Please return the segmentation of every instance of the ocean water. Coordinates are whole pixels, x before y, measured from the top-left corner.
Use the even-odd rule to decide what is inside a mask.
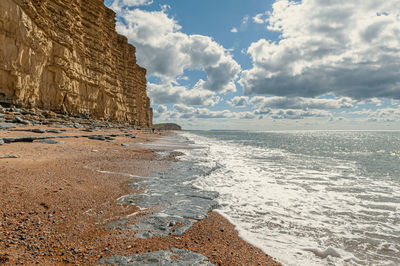
[[[264,251],[286,265],[400,265],[400,132],[356,131],[319,131],[273,132],[215,131],[187,131],[179,134],[201,149],[186,150],[182,160],[196,161],[199,167],[208,169],[193,182],[193,186],[202,189],[220,192],[217,201],[221,204],[218,211],[236,225],[241,237]]]

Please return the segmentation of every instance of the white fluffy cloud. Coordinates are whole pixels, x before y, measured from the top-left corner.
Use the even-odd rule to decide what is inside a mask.
[[[153,2],[153,0],[114,0],[111,5],[110,7],[115,11],[118,12],[120,12],[123,8],[128,7],[142,6],[151,5]]]
[[[176,85],[170,84],[158,84],[148,83],[148,96],[153,100],[152,104],[168,104],[179,103],[191,105],[200,105],[213,106],[218,103],[220,98],[214,92],[197,88],[190,90],[183,86]]]
[[[246,94],[270,94],[280,96],[291,96],[314,97],[330,93],[340,96],[346,96],[358,99],[363,99],[377,97],[400,99],[400,0],[355,0],[351,1],[335,0],[326,1],[314,0],[293,1],[281,0],[273,3],[273,10],[269,15],[267,26],[269,30],[281,32],[281,38],[278,43],[263,39],[251,44],[247,51],[253,62],[253,68],[243,71],[240,81]],[[256,22],[261,24],[263,19],[262,14],[252,19]]]
[[[213,111],[206,108],[197,108],[183,104],[175,104],[172,108],[168,110],[164,109],[164,105],[161,110],[155,109],[156,117],[163,121],[177,120],[182,121],[191,121],[201,119],[215,119],[234,118],[235,114],[229,110]]]
[[[360,110],[347,112],[343,112],[344,115],[351,115],[352,117],[365,118],[366,121],[371,122],[386,122],[384,123],[391,122],[400,122],[400,109],[396,108],[392,108],[388,107],[390,108],[381,108],[376,110],[366,109],[365,108]]]
[[[157,84],[149,84],[149,95],[154,103],[183,103],[193,105],[213,105],[217,102],[216,93],[236,92],[236,81],[240,72],[241,68],[228,51],[210,37],[201,35],[190,35],[183,33],[178,22],[168,16],[165,10],[150,12],[138,9],[124,9],[118,13],[120,18],[117,24],[117,31],[128,37],[129,41],[137,47],[137,56],[139,64],[146,68],[149,76],[158,77],[161,81]],[[194,81],[193,89],[178,84],[186,70],[199,70],[204,72],[205,78]]]

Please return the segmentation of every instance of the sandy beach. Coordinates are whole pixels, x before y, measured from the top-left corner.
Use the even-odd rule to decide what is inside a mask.
[[[196,223],[181,236],[171,235],[165,237],[157,236],[146,239],[137,239],[134,232],[117,227],[113,228],[104,227],[109,223],[123,218],[133,225],[139,217],[149,214],[152,210],[140,211],[136,206],[116,204],[118,197],[139,191],[125,186],[133,177],[118,173],[126,173],[139,176],[147,176],[152,172],[166,167],[170,160],[176,160],[175,156],[160,158],[152,151],[140,148],[134,144],[153,141],[161,136],[157,134],[134,133],[136,138],[115,136],[110,142],[83,137],[77,138],[55,138],[57,144],[18,142],[0,145],[0,155],[14,157],[0,159],[0,245],[0,264],[26,264],[55,265],[59,264],[94,265],[102,259],[115,255],[127,256],[174,248],[183,249],[204,255],[208,261],[216,265],[279,265],[263,252],[242,240],[232,224],[215,212],[209,213],[208,218]],[[63,132],[62,136],[89,135],[114,135],[131,133],[124,129],[110,129],[103,131],[86,132],[77,129]],[[32,132],[2,130],[0,134],[0,138],[32,136]],[[47,132],[39,136],[55,135]]]

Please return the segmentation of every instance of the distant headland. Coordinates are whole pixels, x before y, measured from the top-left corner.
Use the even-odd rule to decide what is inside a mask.
[[[182,130],[182,127],[177,124],[173,123],[162,123],[160,124],[155,124],[154,127],[155,129],[160,130],[178,130],[178,131]]]

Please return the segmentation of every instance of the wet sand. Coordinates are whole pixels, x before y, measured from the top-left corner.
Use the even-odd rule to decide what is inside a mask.
[[[142,212],[138,215],[132,215],[138,212],[138,207],[116,204],[116,199],[126,194],[138,192],[133,189],[127,189],[126,185],[132,177],[115,173],[128,173],[144,177],[154,171],[163,169],[168,164],[168,160],[176,160],[173,156],[161,159],[151,151],[132,145],[121,145],[152,141],[158,135],[138,133],[136,139],[125,137],[115,137],[114,143],[84,138],[71,138],[55,139],[63,143],[54,144],[32,143],[19,143],[5,144],[0,146],[0,156],[14,154],[19,158],[0,159],[0,264],[13,265],[21,263],[25,264],[56,265],[62,264],[83,265],[94,265],[102,259],[116,254],[125,256],[160,250],[167,250],[173,247],[188,250],[205,255],[211,263],[218,265],[279,265],[263,252],[242,240],[232,224],[214,211],[204,220],[197,222],[182,236],[171,235],[166,237],[155,236],[149,239],[138,239],[132,231],[119,228],[104,228],[108,223],[124,218],[133,223],[147,212]],[[65,135],[122,133],[119,129],[87,133],[76,129],[62,133]],[[8,136],[33,136],[32,132],[0,131],[0,138]],[[49,132],[39,136],[54,135]]]

